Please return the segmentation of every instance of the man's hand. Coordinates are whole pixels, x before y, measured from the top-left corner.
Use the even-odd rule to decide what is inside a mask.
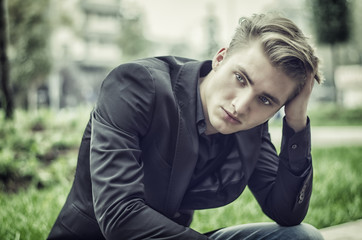
[[[288,124],[295,132],[299,132],[300,131],[306,127],[307,119],[307,110],[308,104],[312,91],[314,84],[314,74],[310,74],[308,77],[304,86],[300,93],[287,104],[285,106],[285,117]]]

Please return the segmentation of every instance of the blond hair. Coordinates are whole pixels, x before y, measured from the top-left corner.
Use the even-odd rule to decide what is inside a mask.
[[[319,58],[315,55],[314,50],[308,42],[306,37],[298,27],[290,20],[275,14],[269,13],[271,14],[256,14],[249,18],[242,17],[239,21],[239,25],[230,43],[227,55],[231,55],[235,51],[241,48],[248,46],[249,43],[258,40],[261,44],[266,55],[269,59],[272,65],[280,69],[299,84],[295,94],[296,95],[304,85],[308,76],[312,74],[317,82],[320,83],[324,80],[318,68],[319,62]]]

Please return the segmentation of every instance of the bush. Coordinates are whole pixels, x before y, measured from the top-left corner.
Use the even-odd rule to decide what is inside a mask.
[[[333,126],[362,126],[362,108],[356,108],[350,109],[330,104],[321,105],[315,106],[309,111],[309,115],[312,121],[312,125],[317,126],[326,126],[324,125]]]
[[[16,192],[21,188],[33,186],[39,188],[48,187],[60,182],[65,177],[55,173],[53,165],[58,165],[58,162],[66,162],[69,156],[72,160],[72,164],[62,164],[69,168],[63,171],[67,172],[66,176],[73,176],[75,165],[76,154],[81,138],[84,127],[88,116],[89,109],[79,110],[65,110],[55,113],[49,110],[43,109],[31,114],[23,111],[16,111],[14,121],[7,121],[3,118],[0,118],[0,191],[12,192]]]

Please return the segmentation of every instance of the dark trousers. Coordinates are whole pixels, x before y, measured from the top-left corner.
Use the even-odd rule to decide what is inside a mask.
[[[279,225],[275,223],[255,223],[251,224],[247,224],[230,227],[214,231],[206,234],[210,239],[217,240],[282,240],[323,240],[323,236],[321,234],[317,229],[312,226],[308,224],[301,224],[296,226],[288,227],[284,227]]]

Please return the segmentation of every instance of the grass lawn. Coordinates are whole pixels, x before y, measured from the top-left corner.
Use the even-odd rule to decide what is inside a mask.
[[[52,114],[47,111],[41,111],[36,114],[17,113],[16,119],[10,123],[6,123],[0,118],[0,240],[26,239],[33,240],[45,239],[63,204],[71,186],[76,162],[77,152],[83,129],[89,116],[89,109],[82,109],[75,111]],[[359,173],[362,168],[362,145],[352,147],[320,148],[313,148],[314,178],[314,188],[309,212],[305,221],[319,228],[325,227],[362,218],[362,178]],[[232,225],[253,222],[270,221],[261,211],[249,190],[247,188],[239,199],[225,207],[207,210],[197,211],[191,227],[201,232]],[[348,114],[349,118],[340,118],[339,125],[343,125],[352,119],[358,118],[362,119],[360,110]],[[334,114],[339,111],[328,110]]]
[[[35,240],[46,239],[52,225],[63,203],[65,202],[66,194],[69,191],[70,187],[63,185],[59,185],[49,189],[43,190],[39,190],[33,187],[25,191],[22,191],[16,194],[9,194],[0,193],[0,204],[1,208],[0,215],[0,239],[5,240]]]
[[[341,148],[313,149],[315,173],[314,186],[310,209],[305,221],[320,228],[362,218],[362,179],[360,175],[360,169],[362,169],[362,147],[339,147]],[[33,187],[15,194],[0,193],[0,204],[1,208],[0,215],[0,239],[4,240],[23,239],[45,239],[63,203],[70,188],[71,180],[64,180],[63,182],[50,188],[39,190]],[[217,228],[238,224],[251,222],[270,221],[261,211],[249,190],[246,190],[239,199],[225,207],[208,210],[197,211],[191,228],[204,232]]]
[[[330,226],[362,218],[362,178],[360,173],[362,168],[362,146],[360,147],[317,148],[312,151],[314,162],[314,181],[312,197],[308,214],[304,222],[310,223],[318,228]],[[242,223],[270,221],[262,212],[256,201],[248,189],[239,199],[225,207],[215,209],[198,211],[195,216],[192,225],[194,229],[204,232],[218,228]]]

